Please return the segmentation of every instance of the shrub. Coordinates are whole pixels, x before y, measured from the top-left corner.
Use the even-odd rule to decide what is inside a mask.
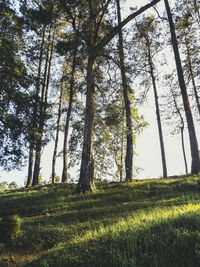
[[[18,216],[16,215],[11,215],[3,217],[0,223],[0,241],[2,241],[4,243],[8,243],[13,240],[19,235],[20,231],[20,220]]]

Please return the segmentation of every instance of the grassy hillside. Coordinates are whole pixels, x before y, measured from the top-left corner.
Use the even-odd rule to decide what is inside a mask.
[[[6,215],[18,215],[21,222],[21,230],[19,235],[11,240],[0,240],[0,266],[45,266],[59,267],[68,266],[103,266],[164,267],[200,266],[200,177],[189,177],[136,181],[130,184],[122,183],[97,183],[97,192],[78,196],[75,191],[75,185],[49,185],[32,189],[21,189],[0,193],[0,217],[3,221]]]

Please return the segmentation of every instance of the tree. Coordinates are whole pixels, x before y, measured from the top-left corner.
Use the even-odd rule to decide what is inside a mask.
[[[37,136],[37,117],[39,102],[40,101],[39,98],[41,81],[41,77],[42,73],[41,74],[42,68],[43,59],[45,40],[46,26],[45,23],[42,27],[42,34],[40,46],[39,51],[39,55],[38,70],[37,74],[35,90],[34,95],[34,105],[32,117],[32,126],[30,130],[30,138],[29,153],[29,157],[28,174],[26,187],[27,187],[31,186],[33,177],[33,172],[34,156],[34,152],[35,144]]]
[[[76,36],[76,33],[72,27],[68,23],[68,27],[66,27],[60,35],[59,40],[56,47],[59,54],[65,56],[63,67],[63,73],[61,78],[65,91],[67,98],[67,104],[68,104],[67,108],[65,124],[64,131],[63,156],[63,164],[62,179],[62,183],[68,183],[68,159],[69,149],[68,145],[71,119],[71,115],[73,111],[73,107],[77,101],[77,97],[76,97],[80,90],[79,83],[81,79],[80,78],[82,75],[82,64],[84,61],[84,56],[82,52],[82,45],[79,41],[79,36]],[[77,18],[72,22],[77,26],[77,30],[79,30],[79,26],[81,22],[81,19]],[[65,19],[69,20],[68,14]]]
[[[127,138],[126,149],[126,158],[125,162],[126,176],[126,181],[130,181],[130,183],[133,179],[132,175],[133,163],[133,132],[132,121],[131,106],[128,91],[128,84],[126,75],[125,64],[124,56],[123,37],[122,30],[120,29],[118,34],[119,36],[119,48],[120,66],[122,81],[123,92],[124,102],[126,114],[126,134]],[[118,23],[119,25],[121,22],[121,18],[120,1],[116,0],[117,5]]]
[[[39,130],[39,134],[37,139],[36,142],[35,163],[34,168],[32,185],[36,185],[39,183],[38,176],[39,178],[40,167],[41,155],[42,145],[42,141],[45,123],[47,116],[48,96],[49,86],[51,67],[53,54],[55,41],[55,37],[56,31],[54,27],[53,31],[53,33],[51,27],[49,30],[48,44],[46,54],[46,58],[44,74],[42,87],[41,100],[40,107]]]
[[[29,82],[29,78],[24,61],[23,38],[23,28],[24,26],[22,18],[18,16],[14,9],[13,9],[10,1],[3,0],[0,4],[0,55],[1,53],[0,62],[0,79],[1,83],[0,94],[0,164],[4,169],[9,170],[15,168],[20,169],[22,166],[26,157],[27,128],[29,124],[31,105],[31,98],[28,90]]]
[[[148,69],[148,73],[149,72],[151,77],[154,94],[155,103],[158,129],[160,144],[162,162],[163,170],[163,177],[167,177],[167,168],[166,161],[164,144],[162,126],[161,121],[160,110],[158,100],[157,86],[156,83],[155,66],[153,61],[153,57],[157,54],[160,48],[160,44],[158,40],[159,38],[159,33],[156,32],[157,22],[154,17],[146,17],[148,18],[143,18],[143,19],[140,23],[136,23],[138,31],[139,31],[139,36],[142,40],[142,51],[144,51],[144,59],[147,63]]]
[[[63,153],[63,166],[62,179],[62,183],[66,183],[68,180],[67,176],[68,174],[68,154],[67,156],[68,150],[68,137],[69,133],[70,119],[72,110],[72,106],[74,99],[75,88],[74,90],[75,82],[75,73],[77,65],[77,56],[78,44],[78,40],[76,39],[72,41],[74,42],[74,48],[72,56],[72,62],[70,75],[70,79],[69,98],[68,107],[66,119],[65,128],[64,138]]]
[[[56,177],[55,168],[57,153],[58,145],[59,134],[61,125],[61,113],[63,97],[63,84],[61,81],[60,95],[59,99],[58,112],[56,128],[56,134],[54,150],[53,154],[52,165],[52,176],[51,174],[52,180],[53,185],[56,181]]]
[[[176,97],[173,91],[171,89],[171,91],[173,98],[174,104],[176,108],[178,114],[181,122],[180,125],[181,142],[182,146],[183,158],[184,158],[185,170],[186,174],[188,174],[188,169],[186,155],[185,151],[184,136],[184,121],[179,108],[176,100]]]
[[[30,56],[32,60],[30,64],[30,70],[35,69],[35,63],[37,60],[37,71],[33,72],[32,88],[36,87],[33,93],[34,103],[34,108],[32,114],[29,142],[29,164],[28,173],[27,186],[38,184],[38,177],[40,168],[41,152],[42,147],[44,144],[44,135],[48,114],[47,110],[48,106],[48,99],[51,70],[56,30],[56,19],[54,5],[51,1],[44,1],[41,3],[34,3],[27,1],[22,1],[21,11],[23,12],[25,22],[26,20],[27,37],[33,40],[28,52],[32,52]],[[34,160],[34,149],[35,151],[35,163]],[[27,60],[29,56],[27,52]],[[34,163],[34,169],[32,168]]]
[[[175,74],[175,70],[172,74],[168,74],[164,76],[165,81],[166,81],[163,86],[168,89],[169,89],[170,94],[164,95],[165,101],[163,101],[163,113],[165,112],[166,116],[164,120],[164,122],[169,124],[171,129],[170,133],[173,135],[181,133],[180,134],[181,144],[183,157],[184,161],[185,169],[186,174],[188,174],[188,167],[185,150],[184,132],[185,126],[185,120],[184,113],[183,115],[184,110],[181,104],[181,96],[179,90],[179,86],[176,73]]]
[[[181,40],[181,44],[182,52],[186,57],[186,58],[183,62],[183,66],[184,70],[188,75],[186,76],[188,81],[188,84],[191,80],[192,86],[192,88],[198,112],[199,117],[200,115],[200,103],[198,93],[198,88],[196,82],[197,77],[198,79],[198,74],[199,56],[198,58],[199,50],[199,46],[198,39],[196,35],[198,31],[198,29],[196,25],[195,24],[193,16],[192,18],[193,8],[193,4],[191,8],[190,4],[184,1],[185,2],[181,3],[177,2],[176,8],[177,12],[179,12],[177,17],[175,26]],[[180,15],[180,9],[181,11],[181,18]]]
[[[104,5],[100,0],[97,4],[92,1],[88,1],[88,5],[85,6],[85,8],[88,12],[89,16],[87,21],[88,25],[88,33],[89,39],[86,40],[88,54],[87,75],[86,105],[85,114],[84,137],[82,155],[81,167],[80,172],[80,176],[77,189],[79,193],[80,192],[92,191],[92,183],[94,175],[94,153],[93,149],[94,125],[94,106],[95,84],[95,63],[96,59],[100,53],[106,45],[127,23],[146,10],[152,6],[159,2],[159,0],[155,0],[141,8],[128,17],[115,27],[112,29],[101,39],[99,32],[101,26],[103,22],[103,19],[110,1],[108,0]]]
[[[176,64],[177,72],[179,83],[180,88],[186,116],[187,124],[188,128],[190,145],[192,161],[191,172],[192,174],[196,174],[199,173],[200,169],[200,162],[198,146],[194,124],[190,106],[190,104],[186,88],[181,61],[179,51],[176,35],[175,30],[174,24],[168,0],[164,0],[168,18],[169,23],[170,27],[171,38],[174,54]]]

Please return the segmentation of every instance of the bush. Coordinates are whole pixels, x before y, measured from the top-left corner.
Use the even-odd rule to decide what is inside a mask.
[[[3,217],[0,223],[0,241],[7,244],[11,241],[15,239],[20,233],[20,220],[18,216],[16,215],[11,215]]]

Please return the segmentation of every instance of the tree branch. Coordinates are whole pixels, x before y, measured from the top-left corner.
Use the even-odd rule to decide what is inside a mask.
[[[119,31],[129,22],[137,16],[144,12],[145,11],[159,2],[161,0],[153,0],[152,2],[142,7],[138,10],[132,14],[128,16],[128,17],[115,27],[100,41],[96,47],[97,50],[101,49],[107,44],[108,44],[113,37],[118,34]]]
[[[100,17],[99,21],[96,26],[96,35],[98,35],[98,32],[101,25],[104,17],[107,10],[107,8],[109,4],[111,1],[112,0],[108,0],[107,2],[100,11],[101,12],[102,10],[102,13]]]

